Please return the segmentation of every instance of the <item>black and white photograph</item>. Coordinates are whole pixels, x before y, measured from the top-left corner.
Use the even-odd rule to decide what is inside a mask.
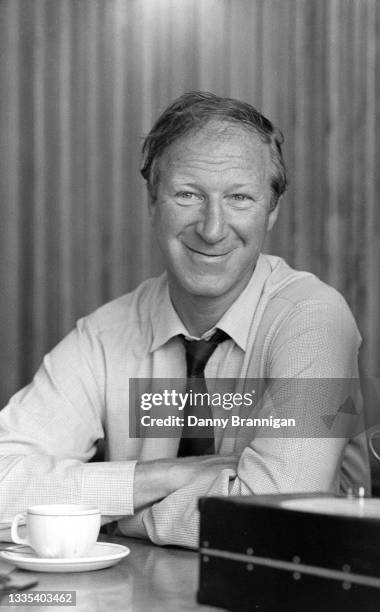
[[[254,612],[377,612],[380,608],[380,215],[379,198],[380,111],[380,0],[0,0],[0,610],[74,609],[78,612]]]

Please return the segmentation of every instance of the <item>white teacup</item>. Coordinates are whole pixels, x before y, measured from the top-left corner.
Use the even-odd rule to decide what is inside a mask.
[[[11,537],[14,542],[32,547],[39,557],[50,558],[69,558],[85,556],[96,543],[100,528],[101,516],[99,509],[94,506],[88,505],[64,504],[49,504],[30,507],[26,513],[17,514],[12,522]],[[24,539],[18,535],[18,528],[20,521],[26,519],[27,535]]]

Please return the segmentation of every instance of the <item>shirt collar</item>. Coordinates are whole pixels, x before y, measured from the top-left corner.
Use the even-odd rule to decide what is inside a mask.
[[[242,350],[246,350],[248,335],[252,320],[263,290],[265,282],[271,271],[270,265],[265,256],[260,255],[258,259],[253,273],[246,287],[231,306],[212,329],[203,334],[202,338],[208,338],[216,327],[226,332]],[[175,336],[182,334],[191,339],[191,336],[176,312],[171,301],[167,279],[162,288],[161,298],[158,303],[153,322],[153,339],[151,351],[154,351]]]
[[[246,287],[221,318],[216,326],[226,332],[242,350],[246,350],[249,331],[252,323],[253,316],[257,307],[264,288],[265,283],[271,272],[271,267],[265,256],[260,254],[251,277]]]
[[[164,344],[173,337],[181,334],[188,336],[188,331],[179,317],[173,306],[169,293],[169,288],[167,278],[166,281],[162,288],[161,298],[157,306],[153,319],[153,340],[151,350],[152,352]]]

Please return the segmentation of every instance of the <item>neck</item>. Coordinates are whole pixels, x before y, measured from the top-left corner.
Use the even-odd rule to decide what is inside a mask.
[[[220,298],[218,301],[197,297],[199,296],[188,296],[186,300],[180,299],[176,296],[173,297],[171,291],[171,296],[173,304],[179,316],[191,335],[199,337],[208,330],[214,326],[228,309],[230,304],[225,305],[220,303]]]
[[[169,283],[170,296],[174,307],[178,315],[191,335],[199,337],[211,328],[215,326],[234,301],[235,297],[231,298],[230,294],[226,296],[209,297],[186,294],[173,284]]]

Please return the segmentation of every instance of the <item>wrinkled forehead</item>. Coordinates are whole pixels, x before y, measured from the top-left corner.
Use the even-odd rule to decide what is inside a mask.
[[[267,175],[270,167],[270,153],[269,144],[263,141],[262,136],[248,127],[233,122],[212,120],[201,127],[194,129],[177,139],[164,150],[159,160],[159,169],[161,177],[166,173],[170,173],[178,169],[184,169],[188,167],[206,166],[215,167],[219,166],[221,170],[232,164],[245,170]]]

